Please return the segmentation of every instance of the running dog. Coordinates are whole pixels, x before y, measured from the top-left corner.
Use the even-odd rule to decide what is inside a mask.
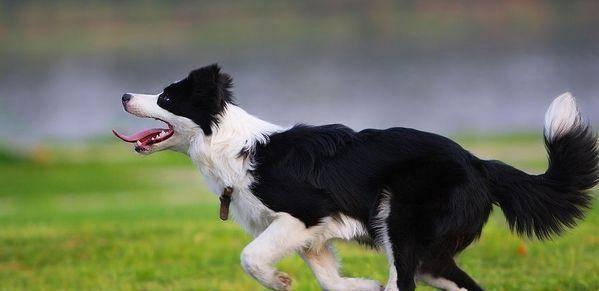
[[[151,129],[130,136],[114,133],[122,140],[133,143],[136,151],[145,155],[168,149],[187,154],[200,170],[212,191],[221,197],[221,218],[227,219],[229,202],[233,218],[255,238],[241,253],[241,265],[246,272],[266,287],[275,290],[288,290],[293,282],[288,275],[275,269],[275,263],[292,252],[298,252],[310,267],[324,290],[414,290],[418,280],[444,290],[483,290],[476,282],[455,264],[454,257],[479,237],[494,204],[501,208],[511,230],[520,235],[544,240],[558,235],[582,218],[592,199],[589,190],[599,182],[599,153],[596,135],[580,115],[574,98],[568,93],[559,96],[551,104],[545,116],[544,136],[549,162],[548,170],[542,175],[531,175],[498,161],[480,159],[446,137],[409,128],[368,129],[357,132],[341,124],[317,126],[301,125],[284,128],[257,118],[237,106],[232,96],[232,78],[215,64],[192,71],[185,79],[169,85],[159,95],[126,94],[121,97],[124,109],[135,116],[162,120],[167,126],[163,129]],[[385,288],[374,280],[342,277],[330,242],[336,239],[355,240],[385,252],[389,265],[389,278]]]

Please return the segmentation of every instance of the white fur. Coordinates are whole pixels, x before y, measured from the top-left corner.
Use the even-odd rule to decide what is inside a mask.
[[[266,287],[276,290],[287,290],[290,286],[290,281],[287,275],[274,269],[274,264],[285,256],[292,252],[300,249],[306,246],[309,240],[313,235],[313,229],[309,229],[299,220],[286,213],[278,213],[270,225],[247,246],[244,249],[241,255],[241,263],[244,270]]]
[[[573,128],[581,125],[581,119],[575,99],[569,92],[567,92],[554,99],[554,100],[549,107],[545,115],[545,124],[544,128],[546,137],[549,141],[553,141],[566,134]]]
[[[395,260],[393,254],[392,246],[390,240],[388,232],[387,220],[389,216],[390,212],[390,193],[387,191],[383,191],[383,196],[380,202],[377,215],[375,216],[375,220],[373,224],[374,228],[377,232],[378,242],[377,240],[376,244],[383,247],[386,254],[389,266],[389,276],[385,291],[391,291],[398,290],[397,283],[397,272],[395,266]]]
[[[298,219],[286,213],[275,213],[273,222],[245,248],[241,255],[242,265],[245,271],[265,286],[277,290],[285,290],[289,287],[282,278],[288,279],[287,275],[274,268],[275,263],[291,252],[298,251],[311,268],[323,289],[332,291],[351,290],[369,291],[380,290],[380,285],[374,280],[355,278],[344,278],[339,275],[338,268],[338,263],[328,241],[333,238],[341,238],[357,231],[357,235],[362,235],[362,231],[355,228],[356,224],[348,218],[342,218],[342,224],[329,218],[323,220],[321,224],[308,228]],[[353,225],[346,228],[342,227],[346,223]]]
[[[394,291],[398,290],[397,283],[397,279],[398,279],[397,275],[397,271],[394,265],[390,265],[389,268],[389,272],[387,285],[385,287],[384,291]]]
[[[253,195],[249,188],[253,182],[253,178],[248,172],[254,168],[251,160],[238,156],[243,150],[252,151],[254,146],[258,143],[266,143],[268,135],[280,130],[281,128],[254,117],[235,105],[228,105],[219,120],[218,125],[214,126],[212,135],[204,136],[201,131],[192,138],[188,153],[192,160],[203,174],[208,185],[215,195],[220,195],[225,187],[233,187],[234,191],[232,195],[231,208],[231,213],[234,220],[241,224],[246,231],[255,236],[264,230],[273,219],[274,212],[268,208]]]
[[[286,255],[294,251],[299,251],[312,268],[315,275],[326,290],[381,290],[376,281],[364,279],[342,278],[338,272],[338,264],[329,246],[329,241],[333,239],[351,240],[368,236],[366,228],[361,222],[344,215],[324,218],[318,225],[308,228],[299,220],[286,213],[280,212],[276,213],[267,207],[255,196],[251,193],[250,187],[254,180],[250,172],[254,166],[251,160],[239,155],[243,150],[252,153],[254,145],[267,143],[269,135],[283,129],[249,114],[237,106],[228,104],[222,113],[210,136],[205,136],[199,126],[187,118],[174,115],[158,106],[156,102],[159,95],[132,94],[133,96],[127,105],[127,111],[141,117],[159,118],[170,123],[175,131],[172,137],[158,144],[154,144],[146,154],[165,149],[172,149],[188,154],[204,176],[207,184],[215,195],[220,195],[225,187],[233,187],[231,206],[232,217],[249,233],[256,237],[242,252],[241,259],[244,270],[266,287],[278,290],[287,290],[291,282],[289,277],[273,267],[275,263]]]
[[[205,136],[201,128],[191,120],[185,117],[175,115],[157,105],[158,95],[132,94],[132,98],[127,102],[126,109],[129,113],[146,118],[157,118],[170,123],[175,132],[172,137],[162,142],[151,145],[149,150],[141,153],[147,154],[166,149],[170,149],[182,152],[188,155],[204,175],[206,183],[215,195],[220,195],[225,187],[232,186],[234,190],[231,205],[233,219],[237,221],[251,234],[255,236],[264,230],[273,219],[274,212],[265,206],[250,192],[249,187],[253,181],[253,177],[248,173],[253,167],[250,160],[239,156],[242,149],[251,151],[254,144],[267,142],[268,135],[282,129],[277,126],[256,118],[237,106],[228,105],[220,117],[217,125],[213,127],[213,135]]]
[[[337,291],[347,290],[348,291],[369,291],[367,290],[377,291],[381,290],[381,286],[377,281],[358,278],[344,278],[339,273],[339,264],[336,258],[335,253],[330,243],[328,243],[319,249],[312,248],[301,252],[300,253],[302,257],[311,268],[320,285],[324,290]]]
[[[458,285],[452,281],[449,280],[441,277],[434,277],[430,275],[426,274],[424,274],[419,276],[419,279],[431,286],[437,288],[448,291],[468,291],[467,289],[458,287]]]
[[[359,221],[342,214],[341,214],[336,217],[327,217],[322,219],[320,225],[318,226],[320,229],[312,241],[311,246],[316,249],[320,249],[331,239],[339,239],[349,241],[356,239],[369,237],[365,226]]]

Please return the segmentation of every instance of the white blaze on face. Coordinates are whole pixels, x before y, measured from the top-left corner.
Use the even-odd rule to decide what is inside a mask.
[[[170,113],[158,106],[157,102],[159,94],[155,95],[145,94],[134,94],[128,93],[132,96],[125,106],[125,110],[130,113],[139,117],[145,117],[166,118],[166,115]]]
[[[124,135],[113,131],[115,135],[126,142],[135,143],[135,150],[141,154],[148,154],[167,149],[171,149],[183,152],[187,152],[190,140],[194,135],[201,134],[201,130],[197,130],[199,127],[192,121],[186,117],[178,116],[164,109],[157,104],[159,94],[155,95],[143,94],[128,94],[132,97],[124,103],[125,110],[133,115],[144,118],[152,118],[166,122],[169,128],[158,128],[146,130],[132,135]]]

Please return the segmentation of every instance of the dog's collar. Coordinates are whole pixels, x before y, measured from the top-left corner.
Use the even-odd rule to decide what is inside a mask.
[[[220,219],[224,221],[228,220],[229,212],[229,208],[233,191],[233,187],[225,187],[219,199],[220,201]]]

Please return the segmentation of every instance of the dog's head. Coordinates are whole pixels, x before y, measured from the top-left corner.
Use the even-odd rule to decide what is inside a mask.
[[[232,85],[232,79],[229,75],[222,73],[220,68],[216,63],[193,71],[183,80],[169,85],[158,95],[137,94],[127,93],[122,96],[122,102],[125,110],[130,113],[139,117],[152,118],[165,122],[169,128],[150,129],[128,136],[113,131],[116,136],[125,141],[135,144],[135,149],[138,153],[147,154],[167,149],[183,150],[187,148],[192,137],[200,133],[206,136],[211,135],[220,115],[225,109],[228,104],[233,104],[231,91]]]

